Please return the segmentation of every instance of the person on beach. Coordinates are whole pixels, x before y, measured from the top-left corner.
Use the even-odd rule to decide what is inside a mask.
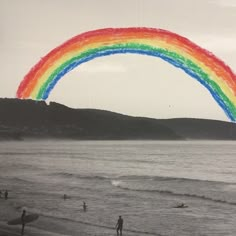
[[[8,198],[8,190],[5,190],[4,197],[5,195],[5,200],[9,199]]]
[[[24,234],[25,222],[26,210],[23,210],[21,217],[22,225],[22,227],[21,236],[25,235]]]
[[[2,198],[2,191],[0,189],[0,198]]]
[[[67,199],[67,195],[65,193],[63,197],[64,199],[65,201]]]
[[[85,202],[83,202],[83,209],[85,213],[87,210],[87,206]]]
[[[123,236],[122,235],[123,223],[123,219],[120,215],[119,217],[116,225],[117,235]]]

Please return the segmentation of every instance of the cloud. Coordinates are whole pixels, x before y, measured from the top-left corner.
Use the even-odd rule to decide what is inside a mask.
[[[213,2],[221,6],[222,7],[236,7],[236,1],[234,0],[218,0]]]
[[[236,53],[236,43],[235,45],[236,39],[236,35],[230,34],[232,35],[226,35],[226,34],[221,36],[219,35],[196,35],[192,37],[189,37],[192,41],[209,51],[213,52],[234,53]]]

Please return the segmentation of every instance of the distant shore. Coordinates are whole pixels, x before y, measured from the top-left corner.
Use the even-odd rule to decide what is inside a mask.
[[[236,140],[236,124],[231,122],[192,118],[155,119],[153,118],[129,116],[109,111],[94,109],[73,109],[61,104],[59,104],[51,101],[49,105],[42,101],[24,100],[4,98],[0,98],[0,140],[24,140],[29,138],[44,139],[86,140]]]

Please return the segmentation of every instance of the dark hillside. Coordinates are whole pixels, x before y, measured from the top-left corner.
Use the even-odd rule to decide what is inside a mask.
[[[92,139],[96,140],[115,139],[145,139],[168,140],[193,139],[211,139],[236,140],[236,125],[233,123],[211,120],[183,118],[181,119],[154,119],[139,117],[134,117],[107,111],[92,109],[73,109],[63,105],[53,102],[48,105],[42,101],[10,99],[0,99],[0,140],[11,139],[38,138],[82,139],[80,140]]]
[[[6,99],[0,99],[0,135],[3,139],[6,135],[7,131],[11,135],[24,138],[26,137],[39,138],[62,138],[85,139],[166,139],[180,139],[181,137],[167,127],[152,120],[127,116],[107,111],[88,109],[72,109],[60,104],[55,103],[51,103],[48,105],[43,101],[38,102],[30,100]]]

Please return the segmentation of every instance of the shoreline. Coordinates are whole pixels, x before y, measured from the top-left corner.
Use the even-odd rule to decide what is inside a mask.
[[[116,235],[115,227],[114,229],[106,227],[93,225],[88,223],[84,223],[76,221],[71,221],[68,219],[62,219],[41,215],[39,215],[39,219],[34,222],[30,223],[25,226],[25,235],[36,236],[70,236],[74,235],[87,236],[105,236]],[[15,209],[11,204],[16,203],[16,199],[7,199],[9,200],[0,199],[0,204],[1,208],[0,215],[0,236],[21,236],[21,225],[16,225],[12,226],[7,224],[8,221],[21,216],[21,211]],[[125,235],[129,236],[142,235],[141,233],[136,232],[124,231]]]
[[[124,145],[120,142],[106,143],[89,142],[80,145],[76,143],[28,142],[23,145],[17,143],[1,144],[0,190],[9,192],[9,199],[0,198],[0,236],[15,236],[21,234],[21,225],[14,226],[6,224],[10,220],[19,218],[24,208],[27,215],[38,213],[39,219],[26,225],[24,236],[116,236],[115,225],[120,214],[124,220],[124,236],[163,236],[180,235],[184,236],[205,235],[231,236],[236,235],[234,223],[236,219],[234,202],[235,190],[235,176],[232,170],[235,160],[235,143],[222,143],[183,143],[177,145],[172,142],[160,143],[150,142],[146,143],[128,142]],[[174,207],[181,203],[188,205],[187,209],[178,209]],[[88,205],[87,212],[83,211],[83,200]],[[68,195],[68,200],[63,198],[64,194]],[[212,159],[216,161],[211,165]]]

